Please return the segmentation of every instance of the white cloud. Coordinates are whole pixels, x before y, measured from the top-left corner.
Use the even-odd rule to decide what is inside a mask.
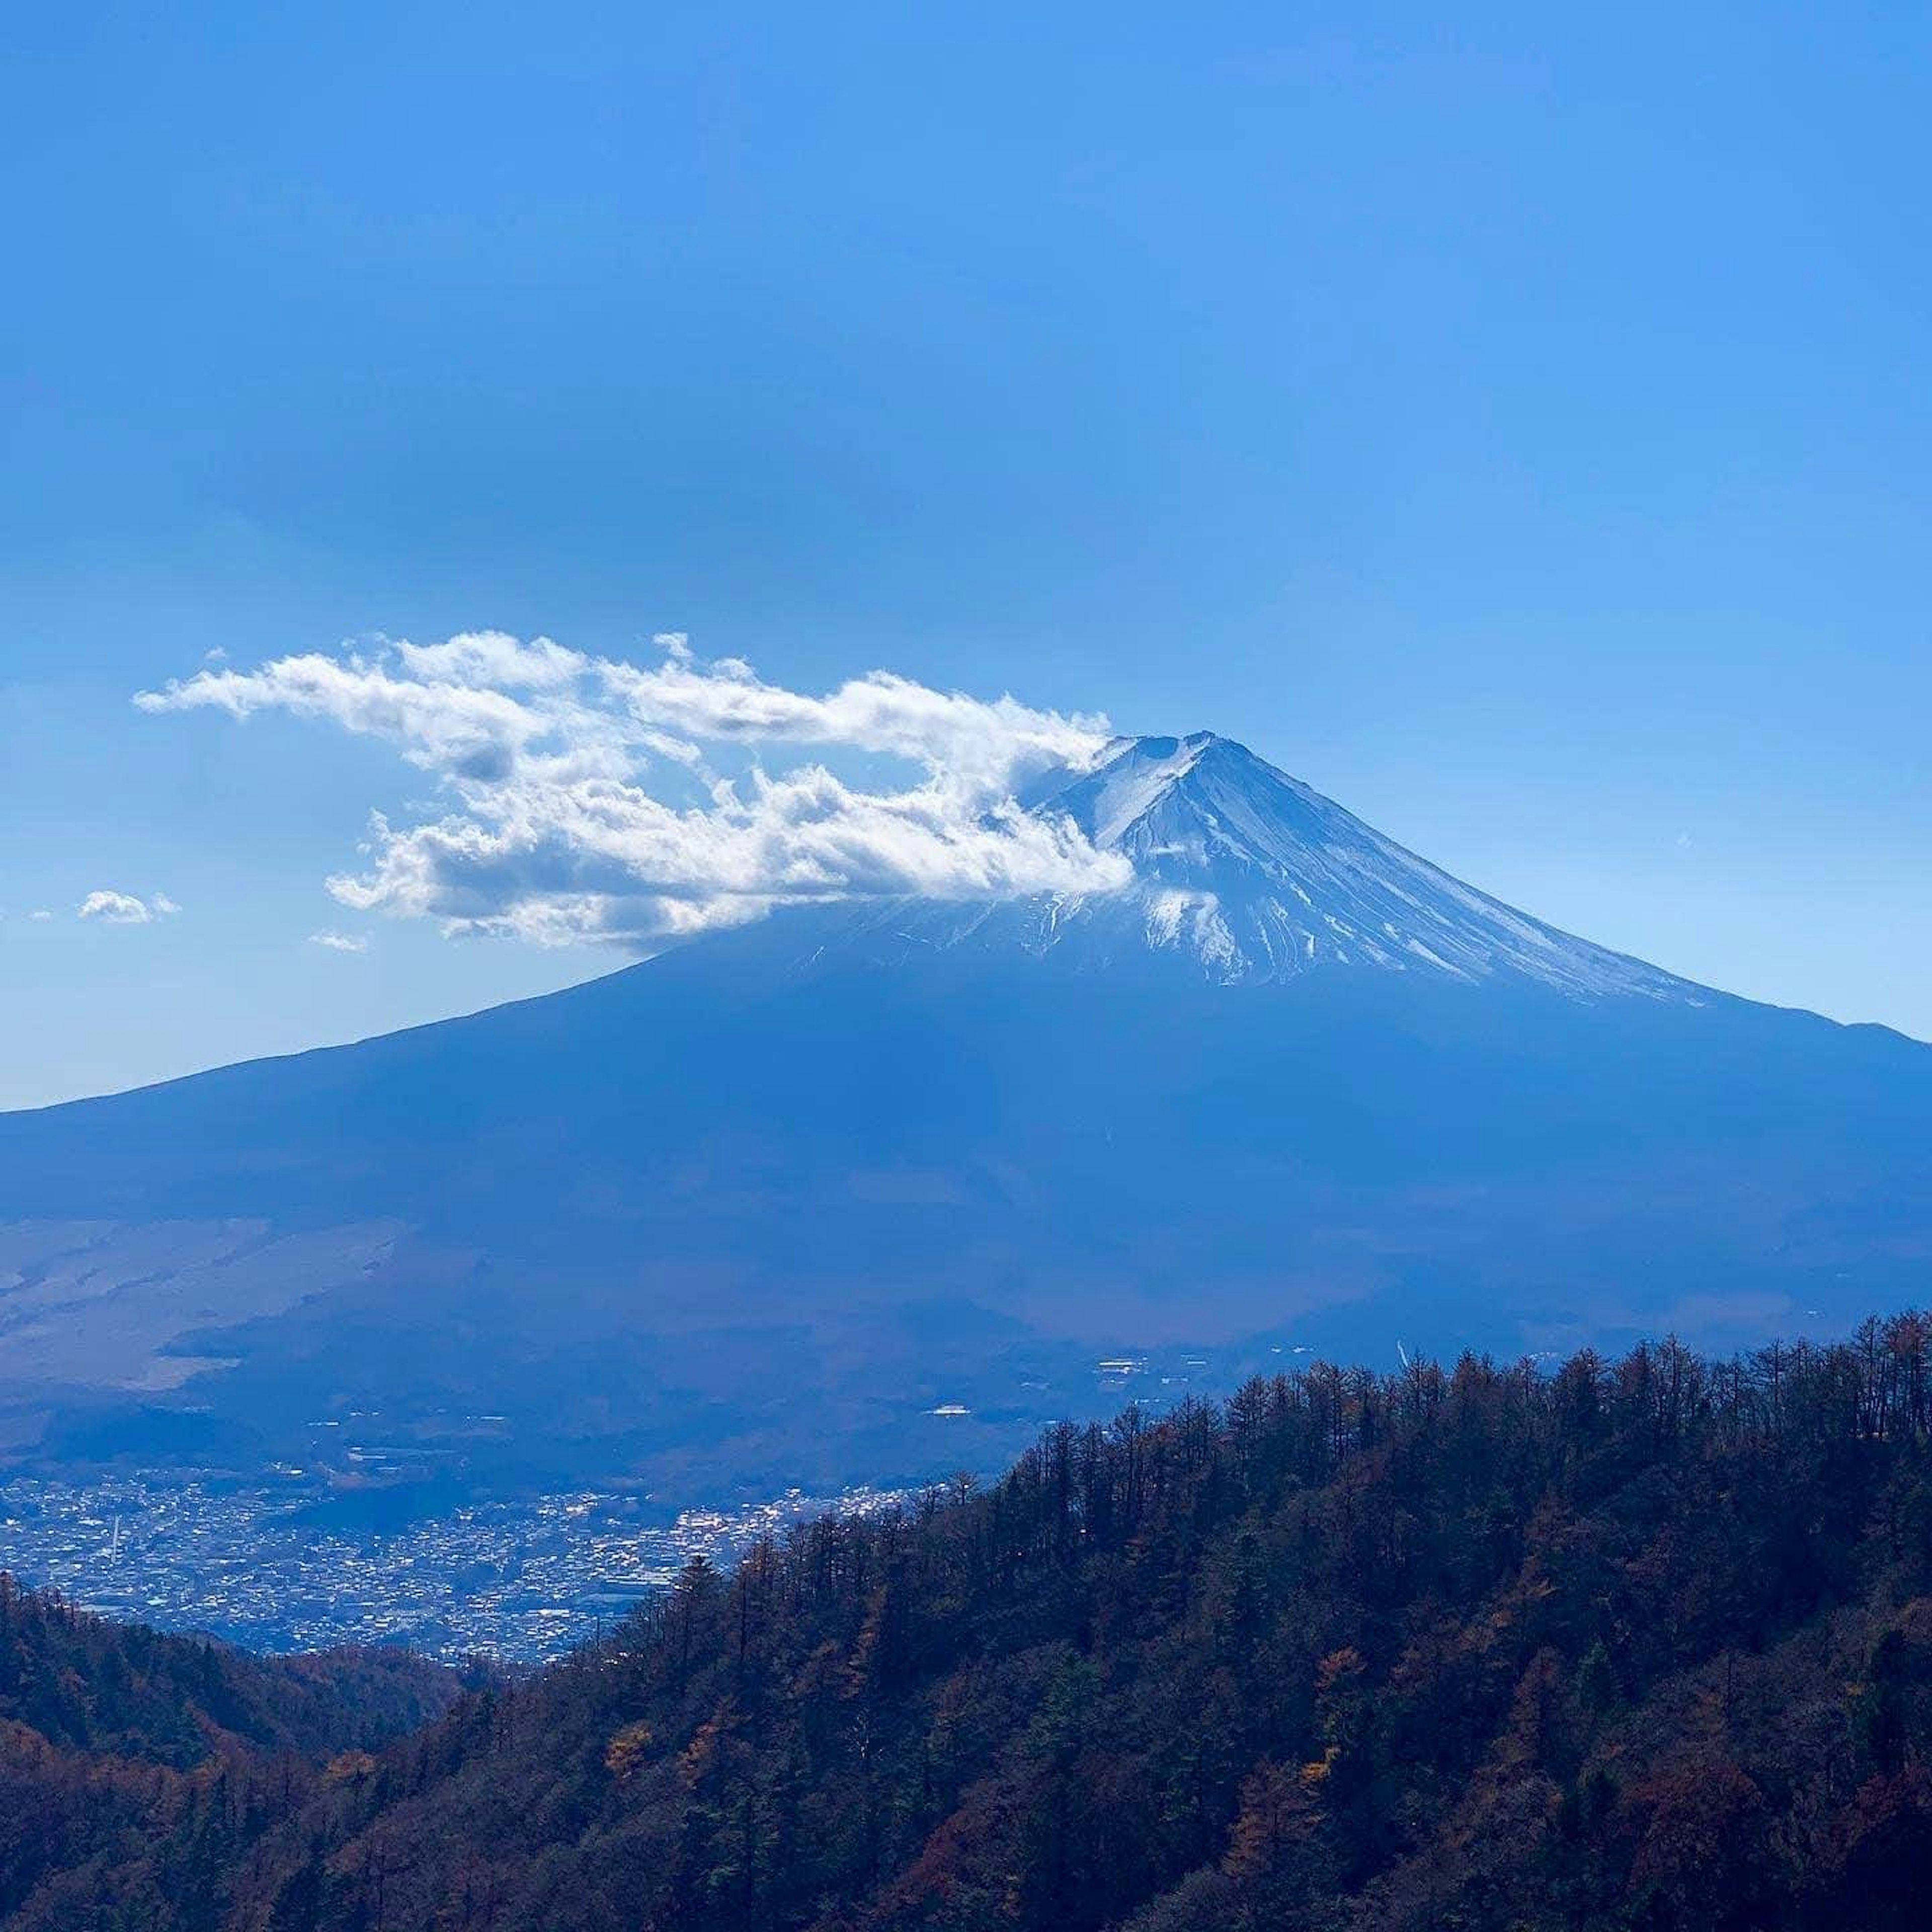
[[[334,656],[313,652],[274,660],[252,671],[206,670],[134,700],[150,712],[213,707],[241,719],[268,710],[317,718],[390,742],[410,764],[435,776],[449,803],[441,814],[402,826],[374,815],[367,868],[330,880],[330,890],[346,906],[435,919],[448,930],[508,933],[548,944],[592,940],[645,946],[665,937],[757,918],[778,903],[912,893],[960,899],[1117,890],[1131,876],[1124,859],[1096,850],[1072,824],[1021,811],[1015,792],[1051,769],[1088,766],[1106,740],[1105,721],[944,692],[878,670],[814,696],[766,682],[742,659],[699,660],[682,634],[660,634],[652,664],[590,657],[552,643],[484,632]],[[910,767],[902,781],[857,784],[808,754],[883,754]],[[718,777],[709,760],[720,746],[775,758],[735,780]]]
[[[99,890],[89,893],[77,908],[77,917],[118,925],[138,925],[153,922],[156,919],[179,912],[180,908],[164,893],[155,893],[148,900],[112,890]]]
[[[323,929],[309,934],[309,943],[325,949],[344,953],[359,954],[367,951],[369,942],[366,937],[346,934],[332,929]]]
[[[38,922],[46,922],[52,920],[54,916],[50,910],[44,908],[36,908],[29,913],[28,916],[31,920]]]

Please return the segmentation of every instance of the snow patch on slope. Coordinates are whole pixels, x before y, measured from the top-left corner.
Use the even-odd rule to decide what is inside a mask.
[[[1474,984],[1498,976],[1531,980],[1581,998],[1624,994],[1696,1001],[1704,990],[1634,959],[1563,933],[1456,880],[1233,741],[1199,732],[1186,737],[1117,740],[1096,766],[1030,802],[1040,815],[1069,818],[1100,850],[1122,854],[1133,866],[1133,883],[1120,891],[1018,901],[970,910],[927,906],[898,916],[902,937],[910,916],[925,946],[1009,946],[1096,970],[1153,956],[1221,983],[1281,982],[1334,968],[1417,973]]]
[[[1075,970],[1112,970],[1149,959],[1223,985],[1282,983],[1334,968],[1410,973],[1473,984],[1500,977],[1534,981],[1580,998],[1628,995],[1699,1003],[1706,989],[1547,926],[1449,875],[1238,743],[1206,732],[1186,736],[1116,740],[1094,768],[1042,788],[1027,808],[1071,822],[1100,850],[1121,854],[1132,866],[1132,883],[1117,891],[1051,895],[970,906],[902,901],[890,913],[855,911],[847,940],[880,957],[968,946],[1046,957]]]

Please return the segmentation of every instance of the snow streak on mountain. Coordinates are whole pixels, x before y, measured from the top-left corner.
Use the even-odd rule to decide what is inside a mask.
[[[1652,967],[1564,933],[1456,880],[1232,740],[1204,731],[1185,736],[1116,740],[1096,770],[1040,789],[1029,802],[1040,814],[1070,818],[1098,848],[1123,854],[1134,866],[1136,883],[1123,892],[964,907],[900,904],[860,914],[855,924],[872,946],[1017,945],[1086,970],[1124,964],[1145,952],[1164,956],[1214,982],[1232,984],[1289,982],[1322,968],[1355,965],[1477,981],[1500,976],[1531,980],[1576,995],[1633,994],[1696,1002],[1702,990]]]

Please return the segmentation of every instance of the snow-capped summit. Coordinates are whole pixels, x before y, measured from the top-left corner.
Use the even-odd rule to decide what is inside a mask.
[[[1640,962],[1564,933],[1456,880],[1232,740],[1201,730],[1184,737],[1146,736],[1114,740],[1095,768],[1034,795],[1030,810],[1070,818],[1097,847],[1123,854],[1134,866],[1134,883],[1120,892],[1051,896],[992,907],[900,907],[861,917],[872,943],[895,940],[918,946],[1010,943],[1094,969],[1150,953],[1220,982],[1282,982],[1330,967],[1365,967],[1477,981],[1502,975],[1529,979],[1576,995],[1630,994],[1696,1000],[1702,990]]]
[[[313,1460],[313,1418],[349,1402],[443,1438],[452,1414],[506,1418],[460,1452],[476,1479],[518,1486],[621,1470],[651,1486],[838,1484],[1009,1461],[1042,1422],[1112,1408],[1094,1363],[1170,1346],[1213,1363],[1185,1380],[1204,1393],[1280,1365],[1288,1339],[1342,1358],[1409,1341],[1518,1354],[1672,1330],[1722,1347],[1846,1326],[1865,1311],[1923,1299],[1932,1211],[1932,1047],[1702,990],[1568,936],[1460,884],[1231,740],[1202,734],[1124,741],[1024,800],[1132,864],[1115,891],[970,904],[926,899],[792,905],[563,992],[345,1048],[251,1064],[132,1094],[0,1120],[0,1419],[16,1444],[86,1442],[89,1456],[254,1456],[262,1468]],[[932,1420],[956,1393],[973,1414]]]

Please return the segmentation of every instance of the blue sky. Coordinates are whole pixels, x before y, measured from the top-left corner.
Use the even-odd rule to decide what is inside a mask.
[[[1932,1035],[1926,718],[1932,713],[1932,218],[1926,208],[1932,17],[1899,7],[1515,8],[1138,8],[99,7],[82,3],[4,21],[8,292],[0,324],[0,1104],[28,1104],[467,1009],[608,968],[608,948],[441,934],[433,920],[344,908],[323,882],[363,865],[370,809],[418,816],[436,778],[388,743],[281,712],[138,711],[135,692],[379,634],[426,641],[488,626],[649,664],[663,632],[808,694],[871,670],[1150,731],[1228,731],[1450,869],[1564,926],[1737,991]],[[141,924],[75,915],[102,890],[179,905]]]

